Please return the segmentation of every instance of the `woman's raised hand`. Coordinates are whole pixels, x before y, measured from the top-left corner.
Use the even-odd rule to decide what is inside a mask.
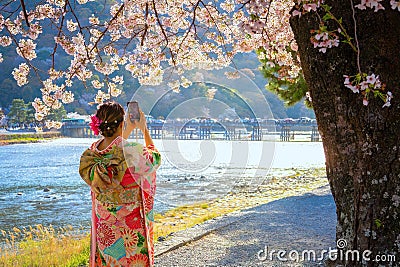
[[[126,140],[128,138],[133,129],[137,128],[141,130],[143,132],[146,143],[147,144],[152,144],[152,141],[150,136],[148,132],[145,114],[144,113],[142,110],[139,110],[140,116],[140,120],[131,122],[129,116],[129,114],[126,114],[125,123],[125,128],[123,131],[123,136]]]
[[[143,133],[147,128],[146,118],[144,112],[141,111],[143,110],[139,110],[140,114],[140,119],[139,121],[135,121],[134,124],[135,124],[135,128],[139,128]]]

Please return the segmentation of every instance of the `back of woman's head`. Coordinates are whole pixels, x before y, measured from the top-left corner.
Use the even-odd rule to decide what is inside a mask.
[[[112,102],[107,102],[100,105],[96,113],[96,117],[100,119],[102,122],[99,127],[100,133],[105,137],[110,137],[114,135],[118,128],[120,124],[124,119],[124,112],[125,114],[123,107],[118,103],[111,101]]]

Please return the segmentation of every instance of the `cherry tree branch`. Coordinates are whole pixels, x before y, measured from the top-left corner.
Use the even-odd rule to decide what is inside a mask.
[[[173,51],[168,46],[169,42],[169,40],[164,28],[164,26],[161,21],[157,10],[155,1],[153,0],[152,3],[153,3],[153,7],[154,11],[157,21],[158,24],[165,39],[166,44],[162,51],[163,51],[168,47],[173,64],[176,65],[175,57]]]
[[[145,45],[144,44],[144,42],[148,29],[148,25],[147,20],[149,12],[148,7],[148,2],[146,2],[145,15],[145,20],[146,20],[143,34],[141,40],[141,46]]]
[[[28,16],[24,0],[20,0],[21,5],[25,20],[26,23],[29,28],[30,26],[30,22],[29,24]]]
[[[58,44],[56,41],[55,43],[52,54],[51,53],[52,61],[52,69],[56,68],[55,67],[55,55],[57,50]],[[60,21],[60,26],[58,28],[57,38],[59,38],[61,36],[63,24],[64,24],[65,15],[62,15],[61,22]],[[66,0],[63,8],[64,12],[63,13],[65,14],[67,9],[67,5],[69,2],[70,1]]]
[[[104,31],[103,30],[100,36],[99,36],[94,44],[93,49],[92,47],[90,51],[89,50],[90,54],[97,46],[100,41],[105,35],[107,33],[110,26],[117,18],[123,10],[124,8],[124,4],[121,4],[121,5],[115,15],[111,18]]]
[[[26,64],[31,68],[32,68],[35,74],[38,79],[39,82],[43,85],[42,79],[41,78],[39,74],[40,69],[39,69],[32,64],[31,65],[31,61],[27,59],[25,55],[22,53],[21,52],[21,57],[25,60]],[[5,28],[13,42],[16,45],[17,49],[21,49],[18,42],[15,38],[15,37],[8,28],[6,25]]]

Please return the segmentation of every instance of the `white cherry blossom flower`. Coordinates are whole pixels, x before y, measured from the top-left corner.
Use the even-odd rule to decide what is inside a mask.
[[[35,50],[36,48],[36,44],[30,39],[21,39],[18,44],[18,46],[16,49],[17,53],[22,57],[26,58],[27,60],[31,60],[37,57]]]
[[[67,20],[67,29],[71,32],[73,32],[77,30],[78,24],[79,23],[75,23],[71,20]]]

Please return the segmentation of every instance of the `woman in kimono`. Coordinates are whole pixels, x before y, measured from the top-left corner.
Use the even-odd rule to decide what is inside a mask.
[[[95,134],[101,134],[102,138],[92,144],[81,156],[79,172],[84,181],[90,186],[92,198],[92,221],[90,266],[153,266],[154,262],[153,239],[153,208],[156,185],[156,172],[161,160],[159,152],[155,148],[147,127],[144,113],[140,110],[140,120],[132,123],[129,118],[124,120],[125,114],[123,107],[119,104],[114,102],[108,102],[100,105],[95,115],[92,115],[90,125]],[[142,131],[145,141],[145,146],[135,142],[129,142],[125,140],[136,127]]]

